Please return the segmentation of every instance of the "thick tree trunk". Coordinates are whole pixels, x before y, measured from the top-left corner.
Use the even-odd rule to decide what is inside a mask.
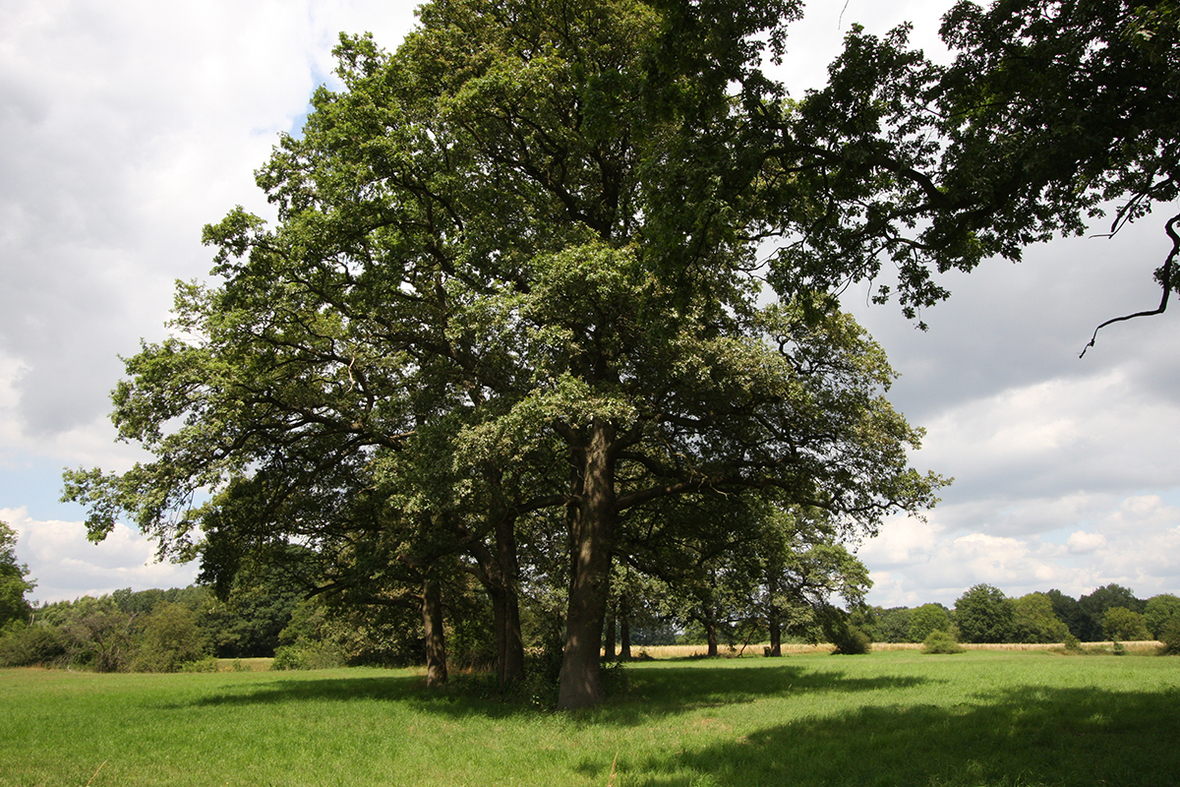
[[[423,599],[422,608],[425,636],[426,664],[426,683],[428,687],[442,685],[447,681],[446,649],[440,586],[436,579],[428,575],[423,582]]]
[[[767,594],[768,600],[767,615],[770,645],[767,655],[773,657],[781,657],[781,610],[778,605],[774,603],[774,599],[778,597],[779,587],[778,578],[780,569],[777,562],[772,562],[767,574]]]
[[[596,420],[589,426],[589,437],[581,459],[580,495],[571,522],[571,576],[566,623],[566,635],[559,683],[558,710],[567,710],[594,706],[603,700],[600,665],[602,633],[609,592],[611,549],[615,511],[614,476],[612,449],[614,430],[610,424]]]
[[[717,626],[715,621],[711,619],[705,622],[708,649],[707,654],[710,657],[717,657],[719,654],[718,643]]]
[[[496,562],[503,594],[502,626],[497,633],[497,660],[501,686],[517,682],[525,677],[524,650],[519,607],[519,567],[515,534],[515,517],[506,514],[498,516],[496,523]]]
[[[778,610],[772,606],[769,617],[768,622],[770,645],[767,655],[773,657],[781,657],[781,627],[778,616]]]

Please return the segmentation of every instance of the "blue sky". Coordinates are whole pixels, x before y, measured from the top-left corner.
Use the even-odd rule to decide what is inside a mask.
[[[201,227],[237,204],[265,214],[267,206],[251,180],[280,132],[299,128],[312,89],[332,71],[330,52],[339,31],[372,31],[381,45],[394,48],[412,23],[412,4],[371,0],[222,1],[180,6],[139,0],[9,1],[0,6],[0,299],[0,517],[19,530],[18,555],[39,583],[34,598],[49,601],[126,587],[165,587],[189,583],[196,567],[153,563],[154,546],[125,526],[100,546],[85,541],[79,508],[59,503],[62,467],[95,466],[121,471],[138,457],[135,447],[117,444],[106,416],[123,357],[162,335],[175,279],[205,278],[212,256],[199,243]],[[1173,314],[1108,327],[1083,361],[1076,358],[1095,326],[1108,318],[1154,306],[1159,297],[1149,275],[1168,248],[1156,217],[1111,239],[1073,238],[1030,250],[1020,266],[992,260],[973,274],[948,277],[953,298],[922,315],[931,329],[922,334],[893,307],[868,307],[861,291],[848,292],[844,301],[882,344],[901,376],[890,396],[911,422],[929,429],[915,465],[957,478],[925,521],[894,520],[859,550],[877,583],[869,601],[888,606],[952,601],[977,581],[996,585],[1011,596],[1056,587],[1076,597],[1110,581],[1130,586],[1142,597],[1180,589],[1180,461],[1174,448],[1180,425],[1180,365]],[[914,40],[934,53],[938,18],[949,2],[815,4],[791,35],[783,73],[795,92],[819,85],[851,22],[881,33],[905,19],[915,22]]]

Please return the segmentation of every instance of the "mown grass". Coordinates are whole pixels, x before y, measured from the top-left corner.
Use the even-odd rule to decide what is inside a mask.
[[[975,651],[952,656],[925,656],[912,651],[890,651],[862,657],[835,657],[817,653],[770,659],[757,658],[642,662],[627,668],[627,689],[596,710],[573,714],[551,714],[461,691],[426,692],[415,672],[358,669],[299,673],[238,672],[178,675],[111,675],[23,670],[0,670],[0,785],[578,785],[676,787],[747,785],[1170,785],[1180,779],[1180,659],[1136,656],[1075,658],[1042,652]]]

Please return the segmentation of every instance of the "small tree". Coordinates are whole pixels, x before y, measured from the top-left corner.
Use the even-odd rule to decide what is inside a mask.
[[[155,672],[178,672],[186,665],[207,657],[209,648],[206,638],[198,626],[197,617],[191,609],[179,603],[162,602],[156,607],[144,623],[135,655],[130,664],[132,671]]]
[[[948,631],[942,630],[932,630],[925,639],[923,644],[922,653],[929,654],[956,654],[966,651],[954,638]]]
[[[1142,614],[1123,607],[1113,607],[1105,611],[1103,618],[1103,632],[1106,639],[1114,641],[1137,641],[1151,639],[1151,635],[1146,625]]]

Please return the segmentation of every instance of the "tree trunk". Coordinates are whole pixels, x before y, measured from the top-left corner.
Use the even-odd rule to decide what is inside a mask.
[[[704,623],[706,631],[708,648],[707,655],[710,657],[717,657],[719,654],[718,644],[717,625],[715,621],[711,618]]]
[[[423,599],[422,608],[425,636],[426,664],[426,685],[430,687],[444,684],[447,680],[446,650],[440,587],[437,579],[428,575],[423,582]]]
[[[777,609],[772,606],[769,617],[768,622],[770,645],[767,655],[773,657],[781,657],[781,627]]]
[[[525,672],[524,649],[519,607],[519,566],[515,536],[515,517],[505,513],[496,518],[496,561],[503,592],[502,627],[497,633],[497,657],[500,684],[505,685],[522,681]]]
[[[596,419],[589,426],[589,437],[581,458],[580,492],[571,521],[571,577],[566,620],[566,635],[559,681],[558,710],[567,710],[594,706],[603,700],[600,666],[602,632],[609,592],[611,545],[615,512],[614,475],[612,448],[614,429],[610,424]]]
[[[514,529],[515,519],[510,514],[494,511],[490,514],[494,519],[494,552],[480,539],[471,540],[466,549],[475,560],[478,570],[472,572],[482,584],[492,604],[497,676],[501,685],[516,682],[524,678],[524,650],[519,608],[519,570]],[[467,532],[460,532],[459,536],[467,536]]]
[[[605,622],[603,650],[603,660],[608,663],[615,660],[616,620],[615,616],[608,611]]]
[[[767,573],[767,617],[770,645],[767,655],[773,657],[781,657],[781,610],[774,600],[778,597],[779,589],[778,575],[781,569],[776,561],[772,561]]]
[[[630,612],[630,607],[625,594],[620,599],[620,608],[619,612],[621,635],[621,640],[620,659],[624,661],[628,661],[632,659],[630,628],[629,624]]]

